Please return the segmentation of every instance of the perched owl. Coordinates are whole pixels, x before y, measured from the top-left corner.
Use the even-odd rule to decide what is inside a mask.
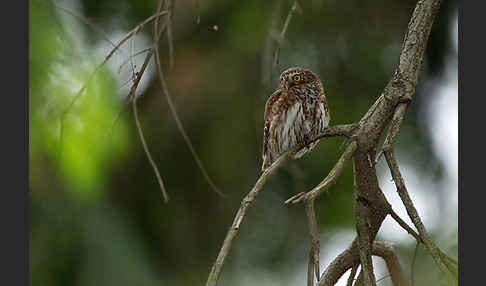
[[[308,144],[309,140],[316,135],[324,131],[328,126],[330,120],[330,116],[327,102],[321,81],[315,73],[308,69],[300,67],[293,67],[282,72],[280,76],[279,87],[268,99],[265,106],[264,119],[264,129],[262,159],[263,157],[262,172],[272,164],[280,155],[293,148],[298,144],[306,146],[294,155],[294,158],[299,158],[309,151],[313,149],[318,141]]]

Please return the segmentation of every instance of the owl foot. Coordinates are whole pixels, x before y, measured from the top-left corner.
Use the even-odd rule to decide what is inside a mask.
[[[302,144],[303,147],[307,147],[311,144],[313,143],[312,136],[309,134],[305,134],[304,136],[304,140]]]

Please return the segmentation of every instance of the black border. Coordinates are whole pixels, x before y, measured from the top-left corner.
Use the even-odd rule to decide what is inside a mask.
[[[29,202],[28,195],[28,57],[28,1],[12,1],[3,7],[4,15],[1,19],[2,37],[2,94],[0,122],[2,123],[2,165],[2,183],[3,195],[0,204],[1,245],[0,249],[2,266],[0,272],[2,285],[29,285],[28,260],[29,256],[28,229],[29,220],[28,211]]]

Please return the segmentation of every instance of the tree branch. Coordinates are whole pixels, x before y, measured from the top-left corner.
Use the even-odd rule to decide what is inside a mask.
[[[439,269],[451,285],[457,284],[456,278],[451,274],[446,266],[441,259],[440,255],[440,251],[428,234],[409,195],[392,150],[389,149],[384,151],[385,157],[392,174],[393,179],[397,188],[397,191],[406,209],[408,214],[418,231],[421,239],[434,260]]]
[[[242,221],[248,209],[253,203],[263,186],[266,182],[284,162],[286,162],[298,149],[286,152],[282,155],[269,167],[263,172],[249,193],[243,199],[232,224],[228,231],[225,239],[215,262],[212,268],[205,286],[212,286],[216,285],[226,258],[231,248],[233,242],[239,230]]]
[[[154,34],[156,39],[153,51],[154,50],[159,80],[160,85],[166,101],[168,103],[169,109],[179,131],[183,137],[185,142],[189,149],[198,167],[206,180],[212,189],[214,191],[221,196],[224,197],[225,195],[213,182],[205,168],[196,151],[179,117],[174,104],[171,97],[165,80],[160,58],[160,53],[158,49],[158,43],[160,39],[158,29],[158,24],[157,20],[154,24]],[[167,32],[169,28],[170,17],[167,17],[166,28]],[[161,9],[163,0],[161,0],[158,5],[158,9]],[[169,46],[173,45],[172,44],[172,37],[169,41]],[[172,9],[172,4],[168,4],[169,8]],[[168,68],[171,68],[172,63],[170,63]],[[172,57],[172,54],[169,55]]]
[[[228,232],[214,264],[209,275],[206,286],[211,286],[216,285],[226,258],[231,248],[232,243],[238,232],[240,224],[244,217],[248,208],[253,202],[261,189],[269,177],[273,175],[276,170],[286,161],[302,148],[304,146],[297,146],[294,149],[283,154],[268,168],[262,173],[252,189],[242,201],[240,207]],[[311,143],[325,137],[340,136],[350,136],[356,127],[356,124],[349,124],[345,125],[338,125],[330,127],[322,133],[311,139]],[[341,159],[347,161],[356,147],[356,142],[352,142],[348,148],[353,150],[345,152],[346,156],[343,155],[338,163],[339,167],[334,172],[334,174],[340,174],[341,171],[344,164]],[[315,227],[315,236],[317,240],[317,227]],[[319,266],[318,261],[315,265],[317,270]],[[314,272],[319,276],[319,270]],[[318,241],[317,243],[317,250],[318,248]]]
[[[277,68],[277,67],[279,63],[280,45],[281,43],[284,39],[286,31],[294,13],[298,8],[298,4],[297,0],[295,0],[288,14],[284,24],[281,32],[277,41],[278,44],[274,54],[274,57],[273,68]]]
[[[310,191],[306,193],[304,192],[295,195],[285,201],[285,205],[290,203],[294,204],[314,199],[321,194],[327,191],[330,185],[335,183],[342,172],[346,163],[350,160],[357,148],[357,141],[352,141],[343,153],[338,161],[333,168],[329,173],[325,179]]]
[[[318,282],[320,278],[320,273],[319,266],[320,268],[319,259],[319,253],[320,249],[318,236],[317,225],[316,217],[314,207],[314,200],[312,199],[307,201],[305,208],[306,208],[306,213],[308,220],[308,224],[311,241],[311,247],[309,252],[308,275],[308,280],[307,286],[313,286],[314,278],[314,273]]]
[[[375,242],[373,245],[373,254],[380,257],[384,259],[391,277],[394,286],[404,286],[408,285],[399,262],[398,257],[391,244],[384,242]]]
[[[351,245],[334,259],[324,271],[319,281],[318,286],[328,286],[335,285],[341,276],[352,267],[352,273],[349,278],[348,279],[348,285],[356,273],[356,270],[360,262],[357,240],[355,239]],[[397,256],[391,244],[384,242],[373,242],[371,251],[372,255],[381,257],[385,260],[388,270],[390,273],[394,286],[401,285],[407,285],[404,275]],[[359,284],[360,277],[356,283]],[[354,275],[353,273],[354,268]]]
[[[357,202],[355,209],[356,224],[357,238],[357,242],[361,266],[361,272],[358,278],[358,282],[362,281],[366,286],[371,285],[376,285],[376,279],[374,273],[372,259],[372,243],[374,239],[374,236],[371,230],[371,223],[367,220],[371,217],[369,208],[367,206],[368,202],[358,199],[361,197],[358,197]],[[358,285],[362,285],[359,282]]]
[[[135,97],[132,103],[134,117],[141,142],[147,157],[154,171],[160,187],[163,195],[164,201],[166,203],[167,203],[169,199],[162,179],[159,172],[158,168],[153,159],[146,143],[145,140],[139,120],[138,115],[136,102],[138,101]]]
[[[354,278],[356,274],[358,266],[359,265],[354,265],[351,270],[350,275],[348,278],[346,286],[352,286],[353,284]]]
[[[404,221],[399,217],[393,209],[392,210],[391,208],[389,213],[394,220],[404,229],[410,234],[419,242],[421,242],[422,241],[419,235]]]

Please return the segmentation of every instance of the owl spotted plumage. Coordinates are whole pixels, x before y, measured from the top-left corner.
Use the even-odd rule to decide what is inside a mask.
[[[278,89],[270,96],[265,105],[264,122],[263,150],[262,155],[263,159],[262,172],[266,169],[282,154],[289,150],[293,149],[298,144],[305,147],[295,154],[293,158],[299,158],[316,146],[317,141],[309,144],[309,140],[318,134],[324,131],[328,126],[330,118],[327,102],[321,81],[315,73],[308,69],[300,67],[294,67],[288,69],[281,73]]]

